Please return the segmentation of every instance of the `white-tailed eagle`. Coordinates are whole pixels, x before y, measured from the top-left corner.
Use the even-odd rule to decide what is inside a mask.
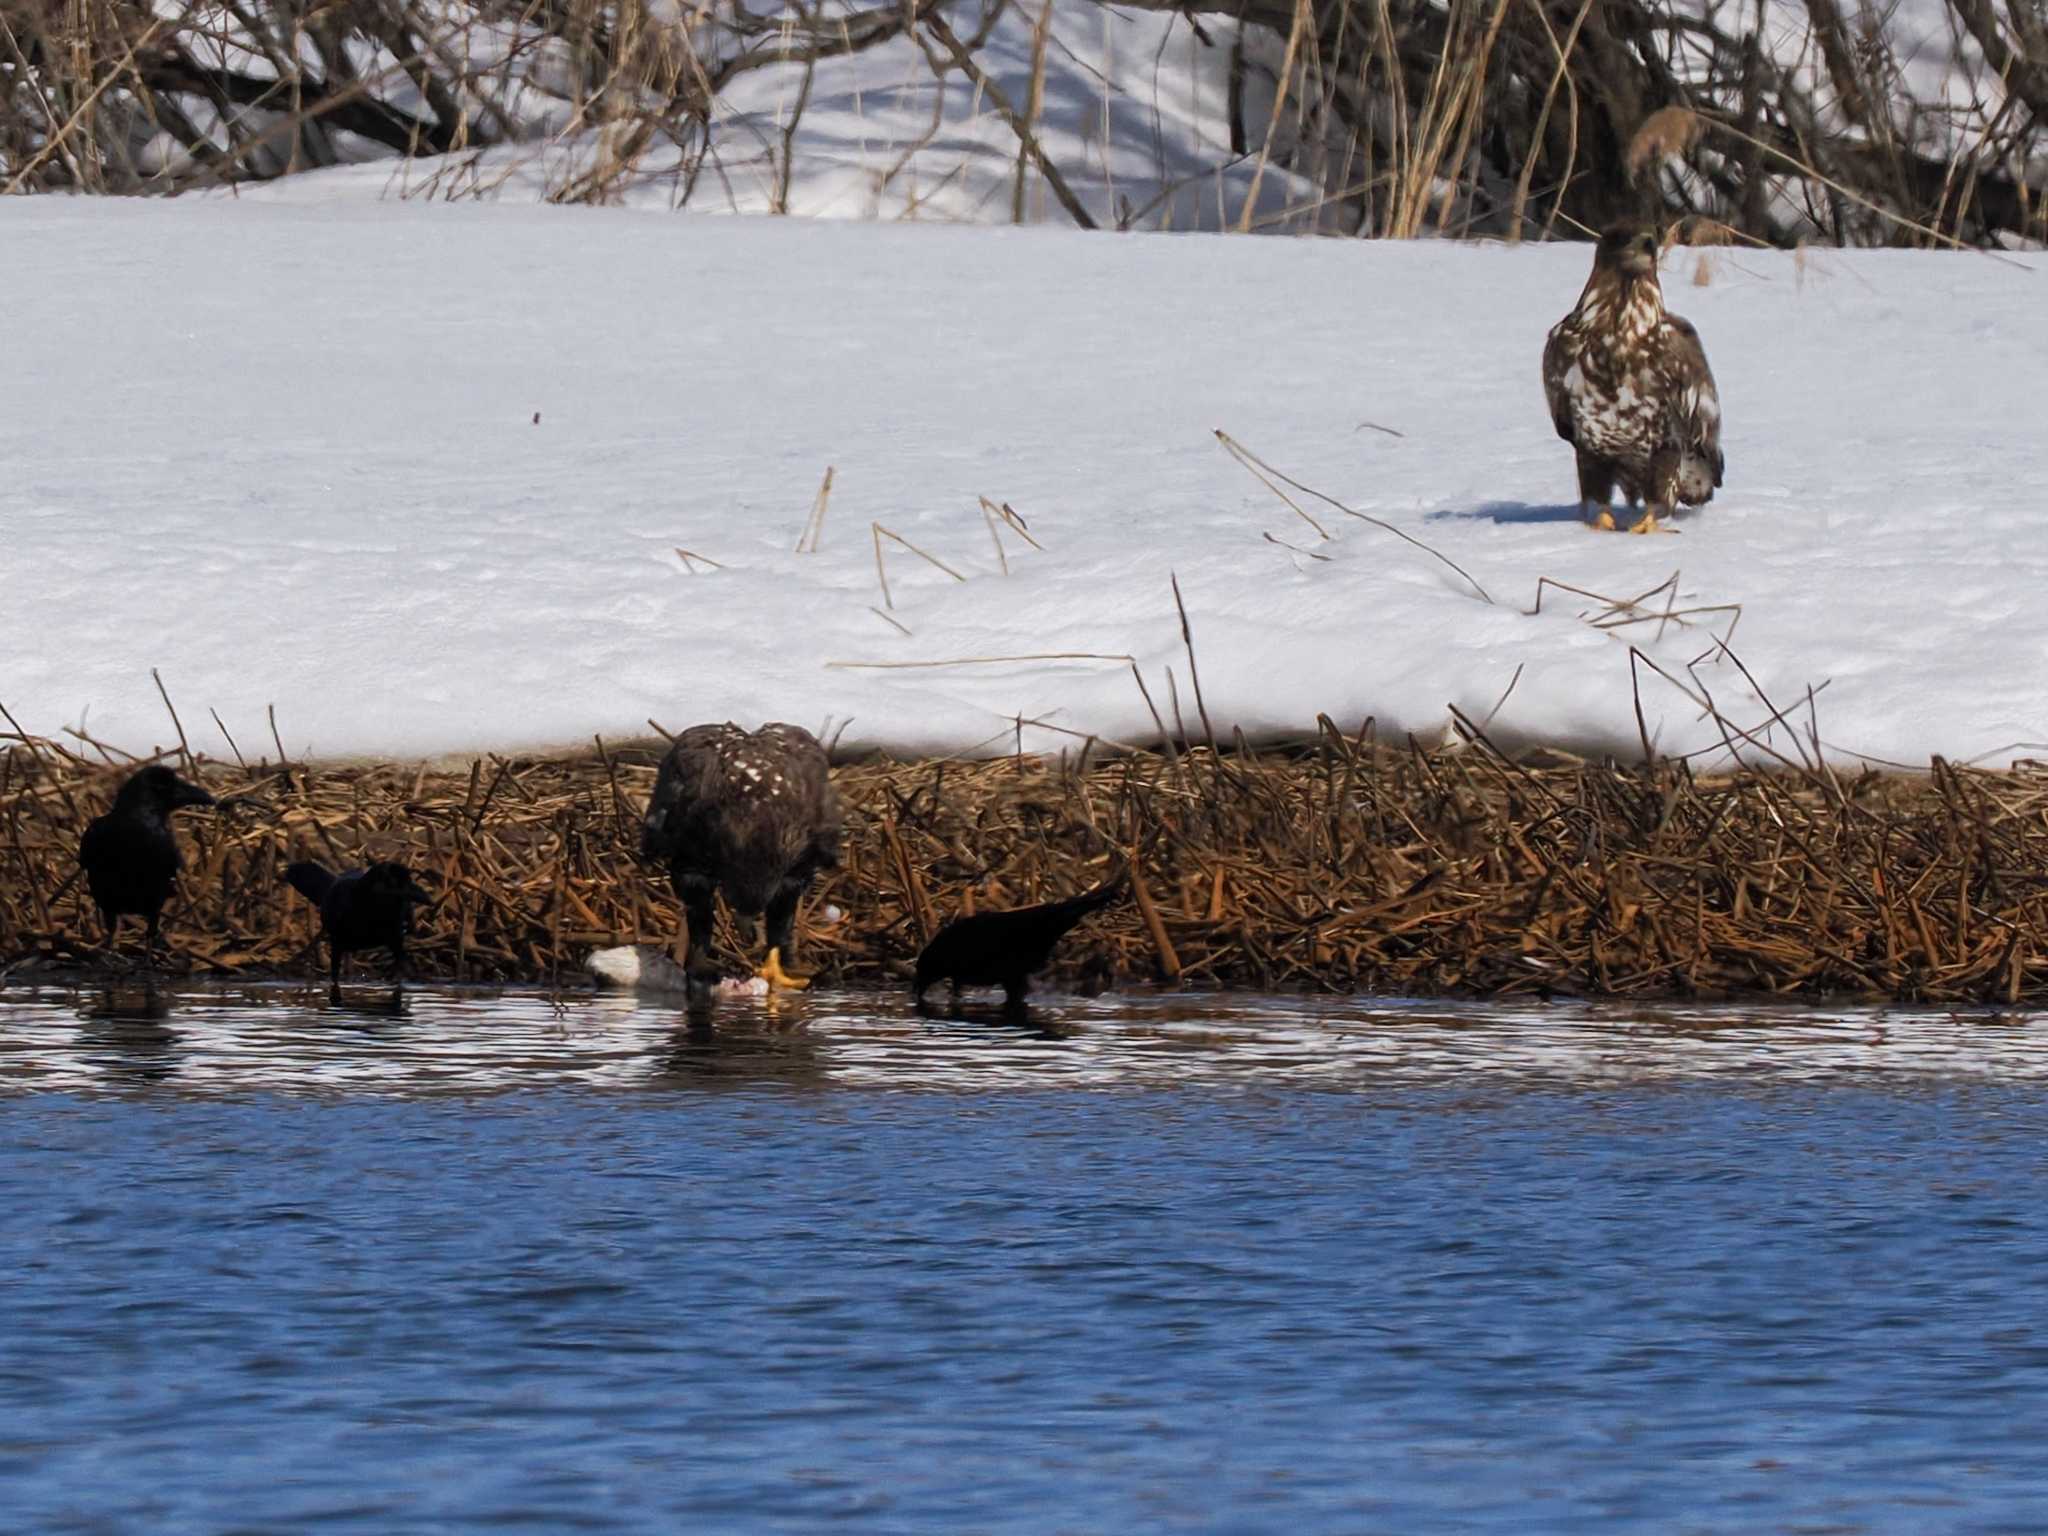
[[[1704,505],[1723,481],[1724,459],[1720,443],[1721,414],[1716,386],[1697,332],[1689,322],[1666,311],[1658,279],[1658,241],[1653,231],[1623,224],[1602,233],[1592,271],[1575,309],[1550,331],[1543,358],[1543,383],[1555,429],[1575,449],[1582,511],[1596,527],[1614,528],[1609,502],[1618,482],[1631,504],[1642,503],[1648,508],[1631,532],[1651,532],[1675,504]]]
[[[679,734],[661,765],[643,826],[642,854],[666,867],[688,922],[685,970],[694,973],[711,940],[714,891],[722,891],[734,914],[764,914],[768,953],[760,974],[773,987],[799,987],[807,983],[782,971],[782,959],[792,950],[797,903],[815,873],[839,864],[842,809],[829,778],[826,752],[810,733],[794,725],[771,723],[752,733],[730,723],[692,726]]]

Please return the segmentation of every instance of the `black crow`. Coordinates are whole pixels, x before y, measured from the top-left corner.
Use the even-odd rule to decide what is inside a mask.
[[[1007,1006],[1020,1006],[1027,993],[1029,976],[1045,966],[1059,938],[1086,916],[1110,903],[1122,893],[1126,881],[1120,876],[1086,893],[1061,901],[1008,911],[979,913],[956,919],[943,927],[917,956],[912,995],[920,1002],[932,984],[946,979],[956,1000],[963,986],[1003,986]]]
[[[729,724],[694,726],[679,733],[660,768],[643,827],[642,855],[665,866],[688,919],[685,970],[694,973],[711,940],[714,891],[722,891],[735,914],[765,914],[767,957],[759,975],[773,987],[802,988],[808,981],[785,973],[781,960],[792,951],[797,904],[815,873],[839,864],[841,812],[824,749],[810,733],[793,725],[771,723],[752,733]]]
[[[214,805],[213,797],[160,764],[134,772],[120,787],[112,810],[88,824],[78,850],[90,894],[101,917],[109,950],[113,948],[119,918],[127,914],[142,916],[147,922],[146,962],[152,959],[160,937],[160,914],[183,862],[168,818],[179,808]]]
[[[344,956],[359,949],[388,948],[393,956],[392,977],[394,988],[401,984],[406,964],[405,942],[409,934],[412,904],[432,902],[432,896],[418,886],[404,864],[386,861],[336,875],[315,862],[293,862],[285,871],[288,882],[318,907],[330,952],[330,999],[341,1002],[340,973]]]

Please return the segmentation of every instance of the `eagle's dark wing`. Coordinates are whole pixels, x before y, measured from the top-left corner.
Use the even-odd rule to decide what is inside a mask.
[[[751,734],[730,724],[694,726],[679,734],[660,768],[643,827],[643,854],[666,863],[677,878],[693,878],[721,886],[736,909],[760,911],[779,884],[838,863],[841,817],[823,748],[808,731],[778,722]]]
[[[1560,438],[1576,446],[1571,411],[1571,398],[1567,380],[1577,347],[1570,316],[1549,332],[1543,356],[1543,386],[1555,429]]]
[[[703,824],[706,809],[716,802],[724,783],[722,743],[727,734],[738,734],[736,726],[706,725],[688,728],[674,738],[669,752],[662,762],[643,823],[642,850],[647,858],[669,861],[687,854],[693,845],[702,842],[707,829]]]
[[[824,748],[810,732],[795,725],[773,722],[763,726],[753,737],[763,754],[776,760],[784,788],[781,798],[795,803],[777,823],[782,851],[792,866],[801,865],[808,870],[838,867],[843,823],[840,804],[829,775],[829,762]]]
[[[1711,469],[1713,486],[1722,485],[1725,465],[1720,441],[1721,409],[1716,385],[1696,328],[1680,316],[1668,315],[1661,331],[1663,373],[1680,446]]]

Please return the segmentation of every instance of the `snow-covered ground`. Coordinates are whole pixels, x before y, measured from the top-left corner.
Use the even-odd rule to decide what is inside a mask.
[[[677,217],[579,209],[50,200],[11,203],[2,225],[15,293],[0,375],[0,703],[32,734],[81,727],[136,750],[173,739],[149,670],[159,668],[197,749],[226,753],[212,710],[251,757],[268,750],[268,704],[291,752],[326,756],[455,753],[640,735],[702,719],[851,721],[842,743],[904,752],[1072,748],[1087,734],[1142,742],[1156,734],[1128,657],[1169,717],[1168,672],[1198,733],[1169,576],[1177,572],[1216,729],[1278,734],[1376,715],[1383,732],[1443,730],[1450,706],[1485,717],[1498,738],[1639,753],[1629,642],[1693,687],[1687,664],[1709,652],[1730,616],[1599,629],[1600,604],[1565,592],[1530,613],[1541,577],[1615,597],[1644,593],[1677,571],[1677,607],[1741,604],[1733,646],[1764,692],[1788,706],[1811,685],[1821,735],[1836,757],[1993,761],[2048,743],[2048,307],[2039,271],[1978,256],[1688,252],[1667,266],[1667,294],[1702,329],[1727,410],[1728,487],[1677,536],[1596,535],[1578,525],[1570,453],[1552,434],[1537,384],[1545,329],[1572,303],[1585,273],[1583,245],[1523,249]],[[1288,475],[1385,520],[1463,566],[1491,599],[1425,551],[1297,493],[1327,540],[1224,452],[1217,428]],[[1641,703],[1661,751],[1714,744],[1720,730],[1673,684],[1644,673]],[[1695,671],[1737,723],[1767,715],[1739,669],[1708,654]],[[1004,534],[1005,574],[978,498],[1010,502],[1032,535]],[[795,551],[827,465],[836,471],[818,550]],[[892,611],[879,587],[873,524],[911,541],[962,579],[884,539]]]

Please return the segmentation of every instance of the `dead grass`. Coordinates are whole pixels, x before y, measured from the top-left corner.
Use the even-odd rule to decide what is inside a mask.
[[[1135,899],[1091,920],[1061,955],[1068,979],[1176,979],[1197,985],[1491,995],[1584,994],[1633,997],[1768,994],[2012,1005],[2048,1000],[2048,767],[1989,773],[1936,762],[1927,775],[1869,774],[1848,783],[1818,768],[1698,778],[1681,762],[1508,761],[1476,727],[1442,751],[1387,744],[1325,724],[1316,739],[1289,750],[1177,748],[1090,761],[862,762],[834,770],[850,819],[844,868],[815,886],[799,931],[804,960],[832,983],[894,985],[933,928],[959,911],[1046,899],[1092,885],[1136,851]],[[572,759],[479,758],[464,769],[191,764],[224,805],[219,813],[181,818],[189,865],[165,922],[176,966],[203,973],[311,973],[312,914],[280,878],[289,859],[405,858],[440,898],[421,918],[420,975],[542,982],[575,971],[590,946],[672,939],[679,916],[665,884],[632,851],[659,744],[597,748]],[[74,873],[78,834],[128,770],[43,741],[0,751],[0,965],[40,971],[87,957],[93,924]]]
[[[1005,0],[658,6],[649,0],[545,8],[499,0],[368,0],[221,7],[206,0],[0,0],[0,190],[158,193],[268,179],[357,160],[367,147],[390,159],[394,195],[427,199],[489,197],[518,179],[552,202],[611,203],[659,189],[673,206],[754,203],[785,213],[801,200],[800,157],[818,154],[805,114],[835,111],[820,67],[883,46],[898,56],[875,77],[931,90],[930,124],[908,137],[891,114],[874,124],[876,209],[893,183],[908,219],[972,176],[979,154],[937,150],[949,117],[991,111],[1015,143],[999,188],[1013,222],[1060,212],[1080,229],[1177,221],[1180,195],[1214,180],[1217,227],[1407,237],[1437,234],[1546,238],[1626,216],[1712,219],[1759,243],[2000,244],[2048,239],[2040,166],[2048,113],[2048,56],[2032,0],[1945,0],[1949,59],[1941,94],[1914,100],[1900,33],[1876,10],[1845,17],[1832,0],[1800,0],[1764,47],[1747,12],[1654,0],[1416,0],[1131,0],[1130,8],[1173,13],[1190,58],[1229,70],[1214,121],[1215,158],[1192,167],[1170,159],[1160,127],[1176,107],[1155,60],[1151,98],[1102,71],[1099,122],[1082,128],[1061,88],[1078,43],[1108,16]],[[1135,209],[1113,182],[1088,198],[1091,154],[1108,176],[1119,150],[1155,166],[1151,198]],[[760,69],[786,81],[772,113],[733,111],[734,85]],[[1112,127],[1117,93],[1154,124],[1146,140]],[[1301,178],[1278,208],[1260,208],[1261,192],[1286,173]],[[1029,76],[1010,57],[1018,22],[1030,29]]]

